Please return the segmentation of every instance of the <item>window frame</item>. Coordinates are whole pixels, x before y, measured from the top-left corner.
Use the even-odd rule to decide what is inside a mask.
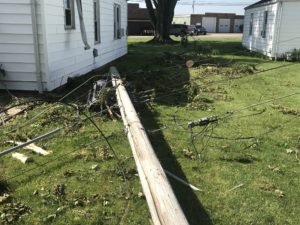
[[[269,12],[266,10],[265,12],[264,10],[263,21],[263,30],[261,32],[261,36],[262,38],[266,38],[267,30],[268,20],[269,16]]]
[[[117,40],[122,38],[121,29],[121,5],[115,3],[114,6],[114,14],[113,12],[114,18],[114,40]]]
[[[101,34],[100,30],[101,32],[100,25],[100,0],[93,0],[94,16],[94,40],[95,44],[97,44],[101,43]],[[97,38],[98,36],[98,40]]]
[[[75,18],[75,4],[74,0],[63,0],[64,14],[64,22],[65,30],[71,30],[76,29]],[[67,16],[71,16],[70,21],[71,19],[71,25],[67,24]],[[67,15],[67,11],[69,11],[69,15]],[[69,3],[69,7],[67,6]]]
[[[252,36],[253,34],[253,25],[254,17],[254,13],[251,13],[250,16],[250,25],[249,32],[249,36]]]

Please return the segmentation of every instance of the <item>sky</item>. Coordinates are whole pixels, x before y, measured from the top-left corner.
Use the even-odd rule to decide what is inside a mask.
[[[244,8],[248,5],[252,4],[258,1],[259,0],[195,0],[195,4],[194,13],[197,14],[202,14],[206,12],[230,13],[235,13],[239,15],[244,15]],[[188,15],[193,13],[193,11],[192,4],[193,0],[179,0],[175,11],[175,15]],[[141,0],[132,0],[128,2],[144,2]],[[140,3],[140,7],[146,7],[144,3]]]

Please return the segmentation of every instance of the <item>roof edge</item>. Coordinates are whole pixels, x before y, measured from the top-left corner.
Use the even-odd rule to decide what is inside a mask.
[[[244,8],[246,10],[256,8],[263,6],[264,6],[276,3],[277,2],[279,1],[277,0],[263,0],[259,1],[255,3]]]

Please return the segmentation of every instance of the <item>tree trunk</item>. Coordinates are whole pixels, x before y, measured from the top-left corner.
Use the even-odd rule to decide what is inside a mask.
[[[150,42],[161,43],[169,43],[174,41],[169,36],[172,20],[173,20],[175,5],[176,7],[177,0],[146,0],[146,4],[148,9],[151,20],[156,32],[154,39]]]

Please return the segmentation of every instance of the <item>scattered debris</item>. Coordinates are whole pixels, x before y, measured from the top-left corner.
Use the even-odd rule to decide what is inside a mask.
[[[48,138],[59,132],[62,128],[58,128],[46,134],[42,135],[27,142],[11,148],[2,152],[0,152],[0,157],[15,151],[21,148],[23,148],[40,140]]]
[[[5,205],[1,215],[2,222],[5,224],[12,224],[19,220],[20,218],[25,216],[31,214],[32,211],[31,208],[19,202],[15,203],[8,203]]]
[[[64,172],[63,175],[65,177],[71,177],[72,176],[74,172],[70,170],[68,170]]]
[[[230,192],[239,188],[243,187],[245,184],[243,183],[240,184],[235,186],[227,191],[228,192]]]
[[[188,149],[184,149],[183,152],[184,156],[191,159],[195,160],[196,158],[196,156],[195,156],[193,151],[191,151]]]
[[[265,182],[264,184],[260,186],[260,190],[261,188],[262,190],[274,193],[277,197],[284,197],[284,192],[276,187],[273,183],[269,182]]]
[[[99,165],[97,164],[93,165],[91,167],[92,170],[97,170],[99,167]]]
[[[300,151],[298,148],[289,148],[291,149],[286,149],[287,154],[294,154],[297,161],[300,163],[300,161],[298,157],[298,155]]]
[[[11,198],[12,197],[8,194],[4,193],[3,195],[0,195],[0,205],[4,203],[8,203],[6,202],[9,201]]]
[[[52,152],[47,151],[42,148],[37,146],[33,143],[28,145],[27,145],[23,148],[26,149],[31,150],[36,153],[44,156],[51,154]],[[9,143],[18,145],[22,145],[26,144],[24,142],[14,141],[9,141],[6,143]],[[28,142],[33,141],[29,139]]]
[[[31,158],[26,156],[26,155],[19,153],[12,153],[12,157],[20,161],[24,164],[27,164],[25,163],[29,162],[33,160]]]
[[[60,184],[58,185],[57,185],[54,187],[53,194],[55,196],[58,198],[64,198],[66,194],[65,191],[65,186],[64,184]]]
[[[286,115],[291,115],[300,116],[300,109],[298,109],[290,108],[278,105],[272,105],[271,107],[278,110],[280,112],[281,112]]]
[[[107,81],[105,80],[97,80],[93,85],[92,89],[89,91],[87,105],[88,109],[93,110],[95,110],[96,107],[98,111],[101,106],[102,108],[101,102],[99,102],[99,98],[103,91],[106,87],[107,85]],[[102,110],[101,108],[100,110]]]
[[[280,167],[268,165],[268,168],[274,172],[277,173],[282,173],[282,172],[280,168]]]
[[[74,206],[76,206],[83,207],[85,204],[87,200],[86,197],[79,197],[75,199],[74,202]]]
[[[17,106],[9,109],[5,112],[4,113],[0,113],[0,126],[2,126],[4,125],[11,120],[16,116],[21,114],[25,112],[29,107],[28,105],[20,105],[22,106]]]
[[[284,197],[284,192],[278,189],[277,189],[274,191],[277,196],[280,197]]]
[[[45,219],[44,217],[43,222],[52,222],[56,219],[57,215],[55,214],[50,214],[52,215],[48,215]]]

